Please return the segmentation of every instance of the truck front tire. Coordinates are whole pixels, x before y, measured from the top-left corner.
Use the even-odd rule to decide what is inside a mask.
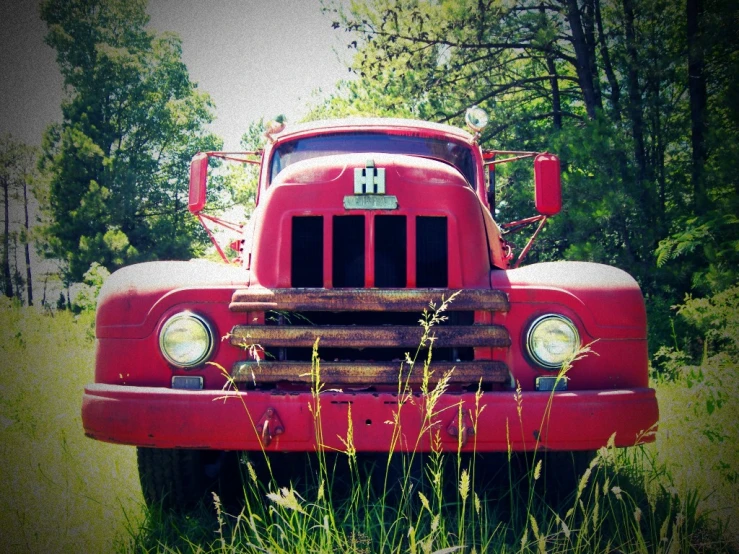
[[[193,508],[200,502],[213,503],[209,493],[214,491],[221,495],[225,493],[231,497],[240,483],[238,476],[238,460],[235,452],[183,449],[164,449],[137,447],[137,455],[139,475],[143,496],[149,509],[155,507],[167,510],[185,510]]]

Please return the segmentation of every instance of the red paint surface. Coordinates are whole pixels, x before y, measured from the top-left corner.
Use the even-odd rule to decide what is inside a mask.
[[[653,390],[648,389],[646,318],[642,295],[636,282],[623,271],[603,265],[578,262],[554,262],[509,269],[498,228],[490,215],[484,188],[482,154],[468,133],[440,125],[377,120],[360,127],[354,123],[329,123],[283,133],[264,150],[263,159],[267,165],[274,148],[289,140],[321,132],[347,132],[360,128],[391,134],[414,133],[419,136],[440,137],[471,145],[477,165],[476,183],[468,183],[455,168],[439,161],[415,156],[350,154],[307,160],[286,167],[270,184],[267,171],[260,171],[259,205],[244,237],[243,267],[207,262],[151,262],[127,267],[112,274],[101,291],[96,322],[97,341],[95,383],[86,388],[82,411],[84,432],[99,440],[144,446],[261,450],[254,427],[269,407],[275,410],[286,431],[273,439],[267,450],[314,451],[316,428],[309,406],[316,400],[300,385],[236,392],[228,390],[227,373],[236,362],[249,359],[249,353],[223,339],[217,343],[210,364],[187,371],[170,366],[159,352],[158,333],[166,318],[183,310],[193,311],[209,321],[218,337],[225,337],[235,325],[265,325],[265,312],[241,313],[228,310],[234,291],[249,287],[290,288],[292,217],[304,215],[324,215],[324,287],[332,285],[332,216],[354,214],[365,216],[365,285],[373,287],[374,217],[388,211],[350,211],[343,209],[343,196],[353,194],[353,168],[364,167],[369,156],[386,171],[386,194],[397,196],[399,208],[391,214],[407,216],[407,287],[415,287],[415,215],[447,217],[448,227],[448,289],[496,289],[506,293],[511,308],[498,312],[476,311],[475,323],[505,325],[511,338],[511,347],[475,347],[474,358],[503,361],[510,370],[512,383],[483,394],[476,409],[474,393],[454,391],[442,395],[433,421],[447,450],[456,450],[457,440],[446,431],[460,408],[470,410],[477,429],[465,450],[491,451],[530,450],[539,447],[561,450],[593,449],[604,445],[614,432],[619,447],[650,441],[659,414]],[[394,426],[387,424],[399,410],[395,383],[374,391],[321,393],[323,446],[343,449],[350,408],[357,451],[384,451],[391,447]],[[568,392],[535,392],[536,377],[554,374],[537,367],[528,358],[524,346],[526,330],[533,320],[547,312],[569,316],[592,353],[577,361],[567,374]],[[414,396],[399,409],[403,440],[393,447],[400,450],[429,450],[428,421],[423,421],[420,396]],[[189,392],[170,389],[173,374],[202,376],[205,391]],[[537,191],[539,208],[554,213],[559,201],[546,187]],[[205,191],[198,189],[191,193],[190,206],[202,210]],[[193,165],[197,180],[208,167],[206,162]],[[520,405],[514,398],[514,382],[523,393]],[[553,164],[542,167],[551,174]]]
[[[459,417],[459,407],[469,414],[477,432],[465,447],[465,451],[506,451],[510,443],[512,450],[550,449],[555,450],[587,450],[604,446],[614,432],[617,446],[629,446],[654,439],[650,428],[658,416],[653,389],[633,389],[602,392],[522,393],[520,418],[513,392],[483,394],[476,406],[474,393],[443,395],[428,420],[419,396],[412,397],[399,407],[397,395],[388,393],[347,393],[325,392],[320,395],[323,447],[346,450],[341,440],[347,437],[350,405],[355,447],[358,451],[386,451],[392,442],[394,414],[400,413],[400,441],[395,445],[398,451],[430,451],[429,430],[439,430],[444,450],[457,450],[457,440],[444,430]],[[268,408],[274,408],[284,426],[284,434],[275,437],[265,451],[313,451],[316,447],[315,400],[310,393],[291,393],[215,391],[188,392],[159,388],[89,385],[85,391],[82,412],[86,435],[100,440],[144,446],[210,448],[232,450],[261,450],[256,425]]]
[[[535,183],[535,202],[537,211],[542,215],[551,216],[555,215],[560,212],[562,206],[561,195],[561,185],[560,164],[558,156],[550,154],[540,154],[535,157],[534,163]]]
[[[208,155],[205,153],[199,153],[192,159],[190,170],[190,181],[194,186],[190,186],[188,208],[191,213],[196,214],[202,211],[206,203],[206,183],[208,167]]]

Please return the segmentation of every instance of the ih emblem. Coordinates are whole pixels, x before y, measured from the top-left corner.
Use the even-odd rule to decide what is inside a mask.
[[[398,201],[396,196],[392,195],[386,195],[385,182],[385,168],[376,168],[373,160],[368,160],[365,168],[354,168],[354,194],[345,196],[343,200],[344,208],[348,210],[394,210],[398,209]]]
[[[372,194],[385,195],[385,168],[375,168],[373,160],[368,160],[365,168],[354,168],[354,195],[367,194]]]

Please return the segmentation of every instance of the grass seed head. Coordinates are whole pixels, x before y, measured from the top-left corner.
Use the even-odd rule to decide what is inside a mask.
[[[565,538],[569,539],[570,537],[571,532],[568,526],[564,520],[560,520],[560,525],[565,536]]]
[[[467,499],[469,493],[470,487],[470,481],[468,469],[464,469],[461,474],[459,486],[459,490],[461,498],[462,498],[463,502]]]
[[[299,513],[306,514],[305,511],[298,501],[298,496],[293,489],[288,489],[286,486],[280,489],[280,494],[272,493],[268,493],[266,496],[276,504],[284,508],[295,511]]]
[[[320,501],[324,499],[325,494],[324,483],[323,479],[321,479],[317,493],[317,500]]]
[[[246,460],[246,464],[249,476],[252,482],[255,484],[257,483],[257,477],[256,472],[253,466],[250,461]]]
[[[528,542],[528,526],[526,526],[523,533],[521,540],[520,546],[521,546],[520,550],[523,552],[525,549],[526,545]]]
[[[429,501],[425,495],[420,491],[419,490],[418,494],[422,504],[425,509],[429,511],[431,514],[431,510]]]
[[[591,475],[591,469],[587,468],[583,474],[580,480],[578,485],[577,496],[580,497],[580,496],[587,485],[589,479]]]
[[[670,516],[668,515],[664,520],[660,528],[659,535],[660,541],[666,541],[667,539],[667,535],[669,528],[670,520]]]
[[[598,526],[600,515],[600,505],[599,498],[596,494],[592,513],[592,519],[595,530]]]
[[[535,538],[538,539],[540,534],[538,524],[536,520],[533,515],[529,514],[529,519],[533,533]]]

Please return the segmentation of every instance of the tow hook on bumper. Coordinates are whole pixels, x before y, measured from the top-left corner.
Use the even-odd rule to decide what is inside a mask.
[[[284,427],[274,408],[270,407],[265,412],[257,424],[261,441],[265,447],[269,445],[274,437],[284,433]]]
[[[474,435],[475,431],[469,411],[462,411],[460,415],[455,416],[447,427],[447,432],[453,437],[457,438],[462,448],[465,446],[469,437]]]

